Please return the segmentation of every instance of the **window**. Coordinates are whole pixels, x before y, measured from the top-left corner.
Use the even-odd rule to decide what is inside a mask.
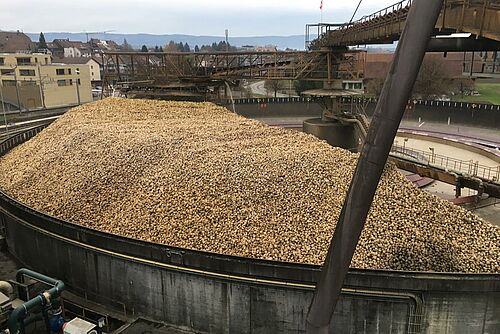
[[[31,80],[27,81],[22,81],[20,82],[20,86],[35,86],[36,84],[36,82]]]
[[[21,69],[19,71],[20,76],[35,76],[35,70]]]
[[[56,75],[64,75],[65,73],[64,74],[64,69],[56,69]]]
[[[2,57],[0,57],[0,65],[4,65],[4,58]]]
[[[29,57],[23,57],[21,58],[17,58],[17,64],[20,65],[27,65],[31,64],[31,58]]]
[[[89,66],[92,68],[90,69],[93,69],[93,65]]]
[[[78,77],[77,81],[78,85],[81,85],[81,81]]]
[[[91,75],[94,76],[94,72],[92,72]]]
[[[1,69],[0,72],[1,75],[14,75],[14,69]]]
[[[12,80],[3,80],[2,82],[3,86],[16,86],[16,81]]]
[[[68,74],[71,75],[72,73],[71,69],[68,69]]]
[[[73,85],[73,79],[69,79],[69,85]]]
[[[38,63],[38,58],[35,57],[35,63]]]
[[[57,80],[57,82],[58,86],[63,87],[61,86],[66,86],[67,84],[66,85],[66,80]]]
[[[45,57],[45,64],[48,64],[49,63],[48,58],[49,57]]]

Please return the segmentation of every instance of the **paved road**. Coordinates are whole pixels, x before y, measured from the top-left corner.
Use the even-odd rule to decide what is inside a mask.
[[[265,86],[265,81],[257,81],[248,85],[252,93],[260,95],[266,95],[264,96],[274,97],[274,92],[270,91],[267,90]],[[290,97],[288,96],[290,95],[277,92],[276,97]]]

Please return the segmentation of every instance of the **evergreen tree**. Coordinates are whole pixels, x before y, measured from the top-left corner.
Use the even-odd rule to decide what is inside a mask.
[[[124,39],[122,45],[122,50],[127,51],[133,51],[133,47],[128,43],[126,39]]]
[[[141,52],[148,52],[148,49],[146,45],[143,45],[141,49]]]
[[[189,46],[187,42],[184,44],[183,51],[186,52],[191,52],[190,46]]]
[[[39,38],[38,50],[39,49],[46,49],[48,48],[43,32],[41,32]]]
[[[198,46],[199,45],[195,45],[195,47],[194,51],[196,52],[200,52],[200,50]]]
[[[164,52],[163,48],[161,45],[159,48],[159,52]]]
[[[160,52],[160,50],[158,46],[156,45],[154,49],[154,52]]]

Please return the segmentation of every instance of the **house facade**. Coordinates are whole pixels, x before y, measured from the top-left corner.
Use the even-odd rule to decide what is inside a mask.
[[[88,66],[92,85],[96,85],[100,84],[101,80],[101,72],[100,63],[93,57],[70,57],[58,59],[54,58],[53,63],[71,64],[74,65]]]
[[[13,54],[1,53],[0,58],[0,87],[4,102],[8,105],[27,110],[38,108],[47,108],[79,104],[92,101],[90,68],[86,65],[75,64],[53,63],[50,55],[44,54],[13,53]]]
[[[89,43],[86,43],[78,41],[71,41],[68,39],[55,39],[53,42],[48,44],[49,48],[54,56],[59,58],[82,57],[91,57],[92,53],[92,49]]]

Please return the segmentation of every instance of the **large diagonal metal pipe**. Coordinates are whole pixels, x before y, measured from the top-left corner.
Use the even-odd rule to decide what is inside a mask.
[[[354,174],[353,178],[342,209],[307,317],[307,333],[311,334],[322,333],[328,333],[328,328],[338,300],[340,296],[341,289],[363,228],[376,190],[390,151],[394,139],[420,68],[431,35],[442,7],[442,0],[415,0],[411,6],[403,33],[397,47],[393,63],[387,77],[364,143]]]

